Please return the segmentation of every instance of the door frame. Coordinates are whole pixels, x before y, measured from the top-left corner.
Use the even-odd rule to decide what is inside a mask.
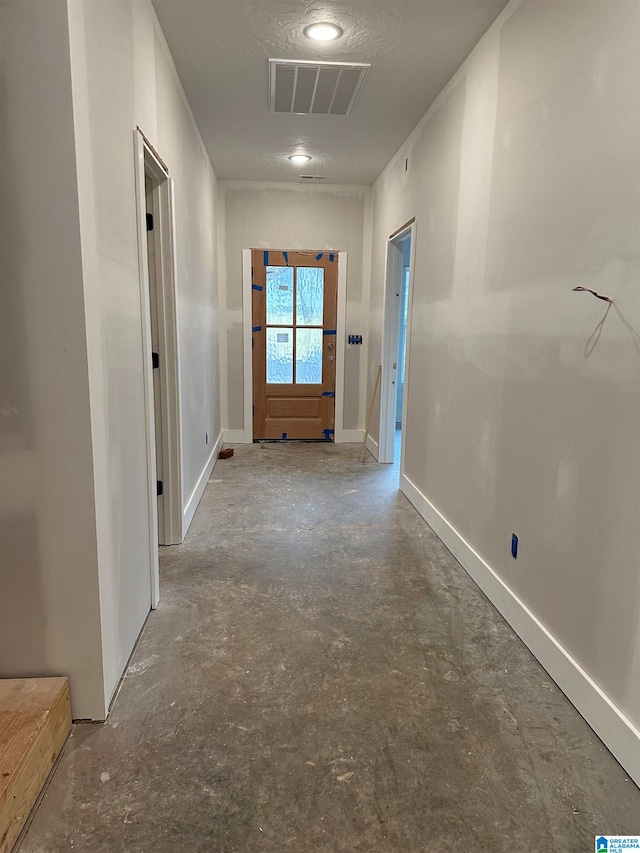
[[[134,156],[139,285],[141,317],[148,503],[152,607],[156,608],[159,602],[159,579],[158,544],[179,544],[183,541],[180,422],[179,348],[178,343],[175,256],[175,229],[173,181],[166,166],[138,127],[134,132]],[[154,181],[153,203],[156,261],[156,289],[160,356],[163,367],[161,374],[160,414],[162,421],[163,494],[164,500],[164,530],[158,530],[154,392],[151,335],[150,289],[147,246],[145,175]]]
[[[394,461],[397,397],[397,361],[399,343],[402,276],[403,270],[403,253],[400,245],[407,237],[411,238],[407,303],[407,331],[405,344],[404,389],[402,411],[403,431],[406,427],[406,416],[408,393],[410,385],[410,361],[416,239],[416,220],[412,220],[389,237],[386,248],[384,312],[382,343],[382,367],[378,459],[379,463],[390,463]],[[400,476],[404,474],[405,458],[405,440],[401,444]]]
[[[253,394],[252,341],[252,280],[251,249],[242,249],[243,300],[243,358],[244,418],[243,444],[253,444]],[[344,384],[346,345],[346,289],[348,252],[336,252],[338,260],[337,314],[336,329],[335,431],[334,436],[335,443],[344,442]],[[281,251],[283,250],[259,247],[263,251]],[[305,249],[294,249],[287,247],[286,251],[305,251]]]

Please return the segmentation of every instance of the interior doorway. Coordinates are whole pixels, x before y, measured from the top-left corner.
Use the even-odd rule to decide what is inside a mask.
[[[158,606],[159,596],[158,545],[181,544],[183,540],[179,400],[179,376],[174,259],[173,184],[166,165],[138,129],[134,134],[139,256],[140,303],[142,323],[143,363],[146,429],[149,527],[149,542],[151,563],[152,607]]]
[[[387,259],[382,377],[379,454],[379,462],[398,464],[401,474],[404,466],[404,436],[406,421],[406,392],[408,377],[408,345],[410,322],[411,288],[415,242],[415,222],[410,222],[390,238],[387,247]]]
[[[337,253],[322,251],[276,251],[252,250],[252,284],[253,440],[304,440],[333,441],[335,434],[335,416],[337,337],[338,258]]]

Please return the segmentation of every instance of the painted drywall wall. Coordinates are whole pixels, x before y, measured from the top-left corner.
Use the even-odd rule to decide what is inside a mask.
[[[151,3],[146,0],[96,0],[90,3],[69,3],[69,24],[88,349],[104,659],[104,692],[110,699],[149,610],[150,598],[142,349],[134,179],[133,132],[139,126],[167,164],[174,180],[175,202],[177,315],[180,367],[182,493],[185,504],[212,462],[212,450],[221,430],[218,382],[217,331],[216,181]]]
[[[70,675],[75,717],[97,716],[105,704],[102,676],[102,657],[88,373],[72,106],[67,8],[65,0],[12,0],[0,3],[0,163],[0,456],[0,677]]]
[[[254,248],[285,249],[313,249],[348,252],[346,325],[347,333],[363,334],[368,298],[368,268],[371,188],[367,187],[330,185],[321,187],[273,183],[220,181],[219,185],[221,265],[221,305],[226,339],[221,345],[222,375],[226,377],[226,399],[225,429],[243,430],[242,272],[242,250]],[[362,346],[347,346],[345,358],[344,429],[362,429],[364,404],[361,392],[361,374],[365,364]]]
[[[638,41],[640,7],[635,1],[576,3],[571,0],[512,2],[480,43],[374,185],[368,387],[372,385],[381,350],[384,252],[389,234],[414,215],[417,221],[406,430],[406,474],[415,486],[538,619],[632,725],[640,726],[640,316],[639,270],[640,166],[640,69]],[[578,285],[612,296],[614,307],[587,294],[571,292]],[[520,549],[516,561],[510,554],[511,534],[518,533]]]
[[[102,718],[150,607],[150,591],[141,331],[133,154],[133,130],[139,125],[168,162],[175,186],[176,255],[181,391],[183,501],[187,501],[212,462],[212,450],[221,431],[217,347],[216,182],[150,2],[68,3],[64,0],[7,1],[0,6],[2,88],[2,238],[0,434],[0,553],[0,675],[70,675],[74,717]]]

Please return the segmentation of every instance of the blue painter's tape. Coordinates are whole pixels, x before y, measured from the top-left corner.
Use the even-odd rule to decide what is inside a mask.
[[[288,257],[288,252],[284,251],[283,252],[283,257],[286,264],[288,265],[289,262]]]
[[[284,432],[282,434],[282,440],[287,440],[287,434],[288,433]]]
[[[264,251],[263,256],[263,261],[265,266],[267,266],[269,262],[269,255],[268,251]]]
[[[252,289],[258,291],[263,291],[263,286],[254,284],[252,284]]]
[[[320,254],[316,255],[316,260],[318,261],[322,259],[324,253],[318,253]]]
[[[335,397],[335,393],[336,392],[326,391],[322,393],[323,398],[324,397]]]
[[[335,329],[331,330],[323,330],[323,335],[326,336],[331,335],[335,335],[337,334],[337,330]]]
[[[253,327],[252,328],[252,332],[257,333],[255,332],[259,332],[263,329],[262,328],[261,326],[255,326]]]
[[[326,441],[330,441],[330,436],[335,434],[333,429],[326,429],[322,432],[324,432],[325,438]]]
[[[335,260],[335,254],[331,253],[330,252],[329,257],[330,262],[334,262]]]

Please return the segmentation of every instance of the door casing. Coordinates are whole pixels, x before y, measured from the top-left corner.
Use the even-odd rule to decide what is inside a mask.
[[[378,461],[382,463],[393,463],[394,457],[397,391],[397,370],[399,341],[401,300],[403,267],[403,254],[401,244],[408,236],[411,240],[409,272],[407,326],[405,349],[404,388],[402,411],[403,431],[406,427],[406,414],[410,383],[410,364],[413,288],[416,242],[416,225],[414,219],[390,237],[387,241],[384,314],[382,345],[382,366]],[[404,472],[405,460],[405,443],[403,439],[401,448],[400,471],[401,477]]]
[[[180,413],[179,353],[176,312],[175,237],[173,183],[167,168],[152,148],[140,130],[134,131],[134,154],[138,244],[138,261],[141,319],[148,498],[150,569],[153,609],[159,604],[159,581],[158,544],[179,544],[183,541],[180,435]],[[156,461],[156,445],[150,304],[150,286],[147,244],[145,175],[153,182],[153,207],[155,238],[155,278],[160,356],[163,367],[161,374],[161,399],[163,479],[164,489],[164,530],[158,530]]]
[[[253,443],[253,386],[252,329],[252,296],[251,249],[244,249],[242,253],[243,275],[243,327],[244,429],[241,443],[249,444]],[[348,256],[346,252],[336,252],[338,259],[338,282],[336,336],[335,428],[334,441],[338,443],[345,441],[343,422],[344,418],[344,387],[346,332],[346,289]],[[266,251],[278,251],[282,247],[260,248]]]
[[[335,254],[317,251],[303,252],[296,250],[270,253],[255,249],[252,253],[253,329],[253,418],[254,439],[277,440],[283,438],[307,440],[332,440],[335,435],[335,355],[337,331],[337,276],[339,261]],[[267,379],[268,295],[268,269],[290,270],[293,293],[292,327],[283,322],[293,335],[293,354],[291,383],[269,383]],[[309,384],[301,383],[297,379],[296,357],[298,330],[306,325],[299,326],[297,299],[293,294],[300,292],[299,270],[307,266],[322,271],[323,291],[321,326],[314,324],[313,329],[321,334],[321,382]]]

